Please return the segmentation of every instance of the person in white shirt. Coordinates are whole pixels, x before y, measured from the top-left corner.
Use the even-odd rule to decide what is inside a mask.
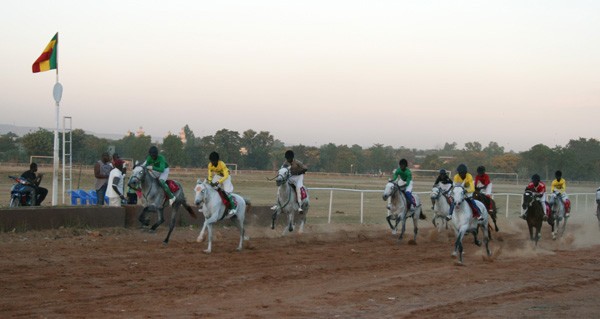
[[[116,159],[113,163],[115,167],[111,170],[109,176],[108,181],[108,185],[106,193],[109,199],[109,206],[120,207],[123,200],[125,200],[125,197],[123,193],[123,183],[125,170],[124,165],[124,161],[120,159]]]

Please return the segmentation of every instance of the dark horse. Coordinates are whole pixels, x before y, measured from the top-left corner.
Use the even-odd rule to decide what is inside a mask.
[[[150,231],[155,231],[157,227],[164,222],[164,217],[163,210],[169,203],[168,199],[164,191],[160,185],[156,177],[152,176],[150,172],[144,166],[136,166],[133,170],[132,175],[129,181],[128,186],[134,189],[141,189],[145,200],[145,205],[138,219],[145,228],[150,225],[145,215],[150,211],[154,211],[158,213],[158,217],[156,223],[151,226]],[[196,219],[196,214],[186,201],[182,186],[179,182],[173,181],[179,188],[174,194],[175,198],[172,207],[172,211],[170,224],[168,234],[162,243],[167,244],[174,228],[177,215],[179,208],[183,205],[192,217]]]
[[[473,199],[478,200],[483,203],[488,211],[489,216],[491,217],[494,224],[494,228],[496,232],[500,231],[497,225],[497,207],[495,202],[493,198],[489,197],[484,194],[481,193],[479,188],[476,187],[474,192],[473,195]],[[491,230],[490,228],[490,240],[491,238]],[[487,227],[491,228],[491,225]]]
[[[536,199],[534,195],[531,191],[526,190],[523,196],[523,202],[522,207],[526,212],[526,219],[530,235],[530,240],[535,241],[536,247],[538,241],[540,237],[540,231],[542,226],[544,213],[543,209],[541,202]],[[535,237],[533,231],[534,226],[536,230]]]

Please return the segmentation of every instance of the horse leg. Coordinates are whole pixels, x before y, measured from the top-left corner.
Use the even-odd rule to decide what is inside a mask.
[[[163,242],[165,245],[168,244],[170,236],[175,226],[176,219],[179,207],[181,206],[180,204],[176,202],[173,207],[172,209],[172,213],[170,222],[169,226],[169,230],[166,237]]]
[[[243,242],[245,235],[244,222],[244,218],[238,218],[238,224],[237,224],[240,231],[240,240],[237,249],[237,251],[242,251],[243,247]]]
[[[557,235],[560,224],[560,223],[557,217],[554,221],[554,223],[552,225],[552,239],[555,240],[557,239]],[[556,232],[555,230],[556,228]]]
[[[149,226],[149,224],[147,220],[146,219],[146,214],[148,210],[148,207],[144,207],[142,210],[141,214],[140,212],[139,220],[142,225],[142,227],[145,226]]]
[[[416,217],[416,215],[413,215],[413,220],[414,232],[414,236],[413,240],[414,240],[416,244],[416,242],[418,231],[418,221],[420,217]]]
[[[489,258],[492,254],[489,248],[489,243],[491,232],[486,226],[483,230],[483,239],[486,250],[487,255]]]
[[[461,265],[463,262],[463,250],[462,239],[464,235],[464,230],[462,230],[458,232],[458,235],[455,242],[455,249],[453,254],[451,255],[454,256],[458,256],[459,262]]]
[[[272,224],[271,229],[273,230],[275,228],[275,224],[277,216],[279,212],[279,208],[278,207],[272,215]]]
[[[207,227],[207,220],[204,221],[204,222],[201,230],[198,237],[197,236],[196,242],[201,242],[203,241],[204,233]]]
[[[403,239],[403,235],[405,231],[406,225],[406,215],[405,213],[402,217],[402,225],[400,234],[398,240],[402,240]]]
[[[206,250],[204,250],[204,253],[210,254],[211,253],[212,245],[212,225],[210,222],[207,226],[208,234],[208,246]]]
[[[164,221],[164,217],[163,208],[159,208],[157,209],[158,217],[156,223],[151,227],[151,231],[155,231],[159,225],[160,226]]]
[[[299,228],[298,233],[301,234],[303,233],[304,225],[306,220],[307,210],[304,210],[304,212],[301,217],[300,220],[300,224]]]
[[[288,229],[290,233],[293,232],[294,228],[294,215],[293,211],[288,214]]]
[[[394,232],[395,230],[395,229],[391,222],[391,216],[393,215],[388,215],[386,218],[387,221],[390,227]],[[392,233],[395,234],[395,232]]]

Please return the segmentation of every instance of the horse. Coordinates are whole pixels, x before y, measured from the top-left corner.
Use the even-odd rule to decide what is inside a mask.
[[[297,195],[296,191],[289,182],[291,174],[289,167],[284,166],[279,169],[278,174],[275,178],[276,184],[278,186],[277,193],[277,203],[275,211],[272,216],[272,224],[271,229],[275,229],[275,224],[278,214],[283,213],[287,213],[288,217],[288,222],[287,227],[283,230],[282,235],[285,235],[287,231],[291,233],[294,229],[294,224],[295,214],[298,210],[299,206],[297,199]],[[300,224],[298,232],[303,234],[303,231],[309,207],[309,197],[308,193],[305,189],[306,197],[302,202],[302,208],[303,212],[299,213],[299,220]]]
[[[472,209],[465,199],[466,191],[462,185],[455,185],[452,189],[452,197],[455,204],[452,219],[453,224],[455,229],[456,239],[452,256],[454,257],[458,255],[459,260],[459,264],[463,264],[463,246],[462,241],[466,233],[472,233],[474,238],[474,242],[477,246],[481,246],[481,242],[477,239],[479,227],[481,226],[483,233],[483,239],[487,255],[489,258],[491,256],[491,252],[489,248],[489,239],[488,222],[489,216],[485,207],[482,203],[476,200],[474,201],[481,213],[483,221],[480,221],[474,217]]]
[[[168,199],[165,193],[153,171],[148,171],[145,167],[138,165],[133,168],[132,174],[128,182],[128,186],[137,190],[141,189],[145,201],[145,205],[139,217],[142,227],[147,227],[149,224],[146,214],[151,211],[157,212],[158,216],[157,221],[151,227],[149,231],[154,232],[164,221],[164,209],[169,203]],[[177,214],[182,205],[194,219],[196,215],[192,208],[187,204],[182,185],[176,181],[172,181],[179,189],[172,194],[176,197],[172,205],[172,212],[168,234],[162,243],[168,244],[170,236],[174,228]]]
[[[564,202],[563,196],[560,192],[555,190],[554,192],[548,195],[548,202],[551,208],[551,215],[548,221],[552,228],[552,238],[555,240],[560,236],[564,234],[568,217],[565,216],[566,210]]]
[[[497,207],[494,199],[483,194],[480,189],[476,187],[474,192],[473,195],[473,199],[477,200],[483,203],[487,210],[490,217],[491,217],[494,224],[494,228],[495,232],[499,232],[499,229],[497,225]],[[491,224],[489,227],[491,228]]]
[[[424,219],[425,217],[422,213],[422,207],[420,199],[418,195],[412,194],[415,200],[415,204],[413,208],[409,210],[407,203],[407,198],[401,190],[401,186],[393,181],[389,181],[386,185],[382,197],[385,202],[391,197],[390,204],[391,204],[386,219],[389,225],[392,230],[392,234],[396,234],[398,225],[402,221],[402,226],[398,241],[402,240],[405,231],[407,218],[412,216],[414,229],[414,235],[412,243],[416,243],[416,240],[418,232],[418,219]],[[395,220],[395,224],[393,226],[390,220]]]
[[[530,240],[535,241],[535,245],[537,246],[538,241],[541,236],[540,233],[543,221],[544,213],[544,208],[541,202],[536,199],[532,191],[526,190],[523,195],[523,200],[522,209],[526,211],[526,219],[529,231],[530,236]],[[535,236],[533,231],[534,227],[536,229]]]
[[[245,231],[244,227],[246,208],[250,206],[250,202],[246,199],[239,195],[234,193],[230,194],[237,205],[237,212],[233,215],[228,215],[228,210],[219,192],[206,182],[206,180],[202,181],[198,180],[195,189],[195,205],[199,207],[203,205],[203,214],[205,218],[203,226],[196,241],[202,243],[205,230],[208,229],[208,248],[203,252],[210,254],[212,250],[212,225],[218,221],[225,219],[237,219],[237,226],[240,232],[240,238],[237,251],[243,250],[243,240],[248,239],[245,235]]]
[[[432,220],[433,225],[438,229],[438,232],[441,231],[441,227],[444,226],[448,230],[448,224],[446,218],[448,215],[450,208],[450,202],[452,201],[452,197],[448,196],[448,195],[451,190],[451,186],[446,190],[440,186],[434,186],[431,191],[430,197],[434,203],[434,214]],[[439,220],[441,222],[439,225],[435,222]]]

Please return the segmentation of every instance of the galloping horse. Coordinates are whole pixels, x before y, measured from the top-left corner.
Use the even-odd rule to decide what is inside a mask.
[[[562,198],[562,194],[555,190],[554,192],[548,195],[548,202],[551,208],[551,215],[548,221],[552,228],[552,238],[555,240],[560,236],[564,234],[568,217],[565,216],[566,210],[564,202]]]
[[[386,219],[389,225],[392,230],[392,234],[396,234],[398,225],[402,221],[402,227],[398,240],[402,240],[405,231],[406,221],[408,217],[412,217],[414,228],[414,236],[413,241],[416,242],[418,230],[418,220],[425,217],[422,213],[422,207],[420,199],[417,194],[412,194],[416,203],[412,209],[408,210],[407,199],[403,192],[399,191],[401,187],[395,181],[389,181],[386,185],[382,197],[385,202],[391,197],[391,206],[388,212]],[[395,224],[393,226],[390,220],[395,220]]]
[[[446,191],[440,186],[434,186],[431,191],[430,197],[434,202],[434,215],[432,219],[433,224],[440,232],[443,225],[447,229],[448,227],[446,217],[448,215],[450,208],[450,202],[452,201],[452,197],[448,195],[451,190],[450,186]],[[442,222],[438,225],[436,222],[438,220]]]
[[[543,221],[544,213],[544,209],[540,201],[536,200],[536,199],[532,191],[526,190],[523,195],[523,201],[522,208],[527,211],[525,212],[527,216],[526,219],[530,235],[530,240],[535,241],[536,247],[540,237],[540,233]],[[535,226],[536,231],[534,236],[533,230]]]
[[[477,246],[481,246],[481,242],[477,239],[479,227],[481,226],[483,233],[483,240],[485,245],[487,256],[491,256],[491,252],[489,246],[488,216],[487,211],[482,203],[478,201],[474,201],[480,211],[484,221],[478,221],[478,219],[474,217],[473,212],[469,204],[465,200],[466,191],[462,185],[455,185],[452,189],[452,195],[455,205],[452,219],[455,229],[456,238],[454,250],[452,256],[458,256],[460,265],[463,263],[463,246],[462,241],[466,233],[471,232],[474,237],[474,242]]]
[[[277,195],[277,207],[272,216],[272,229],[275,228],[276,219],[279,213],[287,213],[288,217],[288,225],[283,231],[282,235],[286,235],[286,231],[292,232],[294,229],[294,224],[295,214],[298,210],[299,206],[297,199],[297,191],[290,185],[289,180],[291,173],[289,167],[285,166],[279,169],[278,174],[275,178],[276,184],[278,186]],[[302,206],[303,212],[299,213],[300,228],[298,232],[303,234],[303,229],[306,221],[306,217],[309,207],[309,198],[308,193],[305,189],[306,197],[302,201]]]
[[[204,253],[211,253],[212,245],[212,225],[218,221],[225,218],[238,220],[237,226],[240,232],[240,241],[237,250],[241,251],[243,247],[243,240],[248,238],[244,237],[245,231],[244,226],[246,207],[250,205],[249,201],[238,195],[233,193],[231,195],[237,205],[237,213],[233,215],[227,215],[227,208],[223,202],[220,193],[211,186],[205,181],[198,180],[194,190],[195,190],[195,205],[200,206],[204,204],[203,212],[205,219],[203,226],[197,239],[197,242],[202,242],[203,240],[205,229],[208,229],[208,246]]]
[[[477,200],[483,203],[487,210],[490,217],[491,217],[494,224],[494,228],[496,232],[500,231],[497,225],[497,207],[495,202],[493,198],[487,196],[481,193],[480,189],[476,187],[474,192],[473,195],[473,199]]]
[[[144,167],[139,165],[134,167],[128,185],[130,187],[137,190],[141,188],[146,205],[139,216],[139,220],[145,228],[150,225],[145,215],[151,211],[158,212],[158,217],[156,223],[151,226],[150,231],[154,232],[158,226],[164,222],[164,216],[163,211],[169,202],[163,189],[154,175],[153,177],[154,172],[149,171]],[[183,205],[190,215],[196,219],[196,215],[192,208],[187,204],[182,185],[176,181],[172,181],[177,185],[178,190],[172,193],[175,197],[172,207],[171,219],[168,234],[162,243],[167,244],[174,228],[177,215],[179,208]]]

